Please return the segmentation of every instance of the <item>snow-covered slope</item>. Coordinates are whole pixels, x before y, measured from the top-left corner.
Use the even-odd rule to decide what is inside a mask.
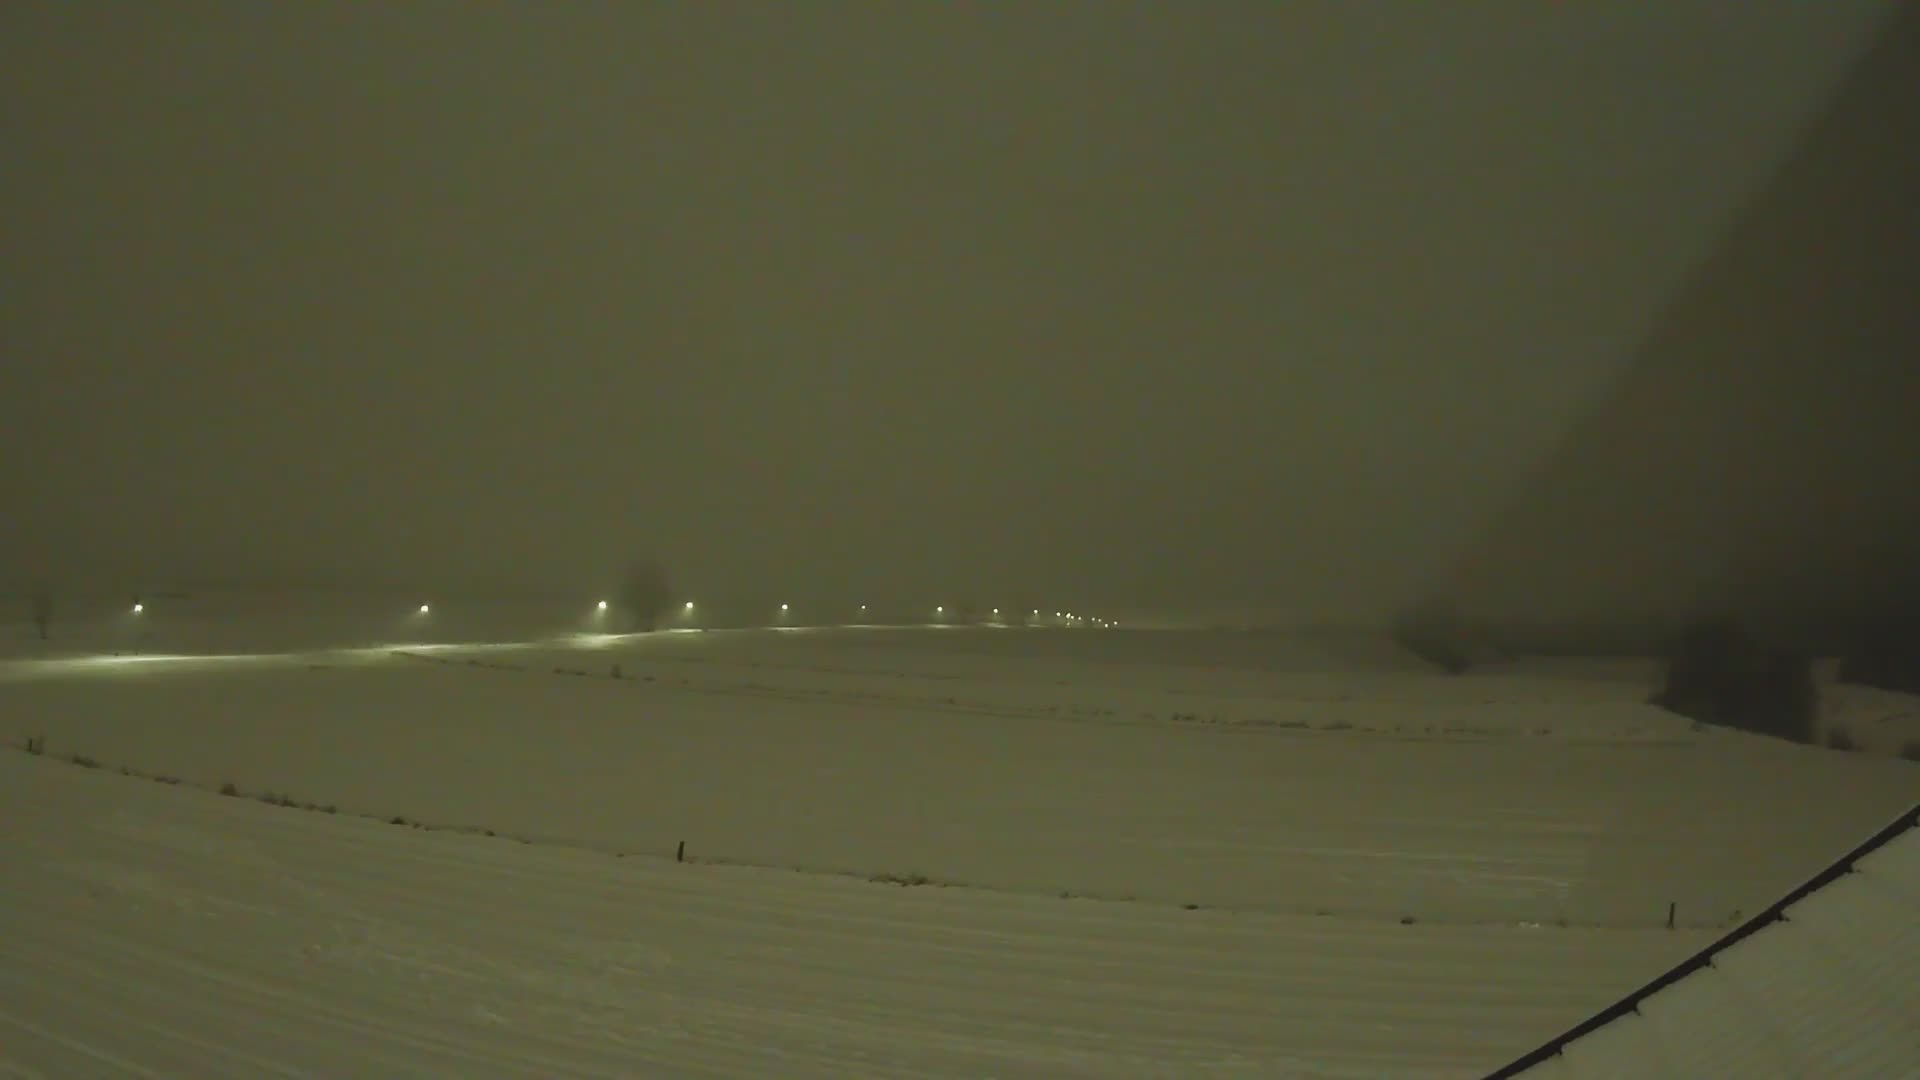
[[[1920,697],[1895,691],[1849,684],[1834,683],[1820,687],[1819,741],[1830,746],[1889,756],[1903,756],[1911,760],[1920,760]]]
[[[285,809],[4,752],[0,757],[0,1074],[43,1076],[881,1077],[898,1076],[1099,1077],[1466,1077],[1572,1023],[1704,941],[1698,932],[1410,926],[1384,921],[1199,911],[953,889],[895,888],[835,877],[611,856]]]

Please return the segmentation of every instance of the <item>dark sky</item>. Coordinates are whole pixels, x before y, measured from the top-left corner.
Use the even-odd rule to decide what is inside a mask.
[[[15,579],[466,582],[590,589],[635,551],[653,551],[689,589],[813,598],[1035,597],[1067,605],[1364,607],[1397,601],[1469,540],[1625,362],[1655,312],[1809,121],[1892,0],[1779,3],[1074,3],[71,4],[20,0],[0,8],[0,314],[5,572]]]

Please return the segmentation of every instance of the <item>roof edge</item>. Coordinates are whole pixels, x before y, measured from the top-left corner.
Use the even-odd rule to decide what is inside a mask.
[[[1916,804],[1881,829],[1764,910],[1687,959],[1605,1009],[1525,1055],[1487,1075],[1486,1080],[1507,1080],[1560,1054],[1571,1043],[1638,1009],[1640,1002],[1712,963],[1717,954],[1785,917],[1787,909],[1854,870],[1854,863],[1920,823],[1920,802]]]

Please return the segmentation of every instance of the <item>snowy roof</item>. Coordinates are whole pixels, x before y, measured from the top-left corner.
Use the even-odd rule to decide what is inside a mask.
[[[1920,830],[1919,804],[1777,904],[1642,989],[1551,1042],[1490,1075],[1489,1080],[1590,1080],[1603,1077],[1694,1077],[1698,1076],[1867,1078],[1920,1077]]]

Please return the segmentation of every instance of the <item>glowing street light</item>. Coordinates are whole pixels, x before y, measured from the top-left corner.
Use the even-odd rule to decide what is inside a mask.
[[[783,612],[789,611],[790,605],[786,603],[782,603],[780,606],[780,610]]]
[[[609,609],[609,603],[605,600],[599,600],[596,605],[596,609],[603,612]]]
[[[693,601],[689,600],[684,603],[683,610],[687,612],[692,612],[696,606]]]
[[[430,604],[422,603],[418,609],[418,613],[424,615],[430,613]]]
[[[144,603],[137,602],[132,605],[131,610],[133,614],[140,614],[144,612]]]
[[[944,606],[936,606],[936,614],[943,614],[945,609],[944,610]]]

